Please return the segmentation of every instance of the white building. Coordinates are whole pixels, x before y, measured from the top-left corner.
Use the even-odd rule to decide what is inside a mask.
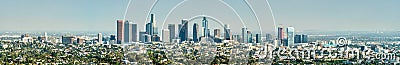
[[[290,47],[294,45],[294,27],[288,27],[287,30],[287,45]]]
[[[31,37],[24,37],[20,39],[22,40],[20,41],[25,42],[33,42],[33,38]]]
[[[98,44],[102,44],[104,42],[102,41],[103,39],[102,33],[98,33],[98,37],[97,35],[98,40]]]
[[[162,41],[165,42],[170,42],[170,31],[167,29],[163,29],[162,32]]]

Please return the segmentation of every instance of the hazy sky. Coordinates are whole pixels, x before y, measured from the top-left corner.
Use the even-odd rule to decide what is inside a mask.
[[[298,31],[312,30],[329,31],[400,31],[400,0],[269,0],[276,18],[277,24],[282,24],[285,26],[293,26]],[[0,31],[108,31],[115,31],[117,19],[123,19],[124,12],[129,0],[0,0]],[[256,19],[251,12],[250,8],[248,8],[243,0],[223,0],[234,8],[244,21],[244,24],[240,20],[230,8],[217,0],[188,0],[179,6],[166,18],[165,17],[171,8],[183,0],[160,0],[152,12],[156,15],[156,19],[159,29],[161,29],[165,18],[166,20],[164,29],[168,23],[180,23],[182,19],[188,19],[197,15],[208,15],[220,20],[225,24],[229,24],[231,29],[236,32],[239,32],[241,27],[245,24],[250,30],[259,31]],[[143,30],[143,25],[146,21],[147,14],[152,4],[156,0],[132,0],[131,4],[128,10],[128,14],[126,18],[133,22],[138,24],[141,30]],[[266,4],[266,0],[248,0],[259,18],[262,28],[264,32],[270,32],[274,30],[271,14]],[[222,29],[214,22],[210,22],[210,26]],[[191,22],[188,24],[193,24],[194,22],[201,23],[199,18]]]

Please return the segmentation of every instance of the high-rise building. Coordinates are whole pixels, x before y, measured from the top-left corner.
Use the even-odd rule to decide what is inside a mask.
[[[75,39],[75,37],[71,36],[62,36],[62,43],[67,44],[74,43]]]
[[[301,39],[302,39],[301,43],[308,43],[308,35],[304,34],[303,34]]]
[[[144,38],[143,36],[144,40],[143,42],[145,43],[147,43],[151,42],[151,40],[152,36],[147,34],[144,34]]]
[[[154,27],[153,30],[153,36],[156,35],[160,34],[159,33],[158,27]]]
[[[265,39],[265,41],[272,42],[274,40],[272,35],[268,33],[264,36],[266,36]]]
[[[117,20],[117,43],[119,43],[123,42],[124,38],[124,20]]]
[[[138,28],[137,24],[133,23],[129,25],[131,25],[131,41],[133,42],[137,42],[138,40]]]
[[[178,33],[178,37],[175,38],[180,40],[178,41],[181,42],[181,40],[180,36],[181,30],[183,25],[182,24],[178,24],[178,28],[177,29]]]
[[[158,30],[156,26],[155,18],[154,14],[151,14],[150,17],[150,22],[146,24],[146,33],[150,35],[150,39],[149,42],[153,41],[154,40],[155,40],[153,36],[158,34]]]
[[[150,34],[150,38],[149,42],[151,42],[155,39],[152,37],[156,34],[153,33],[155,33],[155,29],[153,21],[153,19],[149,22],[151,23],[147,23],[146,26],[146,32],[149,36]],[[153,17],[153,16],[154,15],[150,16]]]
[[[178,32],[180,32],[181,31],[183,24],[178,24],[178,30],[177,28]],[[178,34],[179,34],[179,33],[178,33]]]
[[[131,35],[132,32],[132,28],[131,30],[132,26],[130,25],[134,23],[126,21],[124,24],[124,38],[123,36],[124,40],[123,42],[130,43],[128,42],[132,42],[132,33]]]
[[[175,31],[176,25],[174,24],[168,24],[168,28],[170,32],[169,36],[170,34],[170,39],[169,37],[170,41],[168,42],[172,42],[173,40],[174,38],[175,40],[175,36],[176,32],[175,34],[176,29]]]
[[[158,30],[156,26],[156,24],[155,20],[156,22],[154,14],[151,14],[150,19],[151,29],[151,33],[152,37],[153,35],[158,33],[158,31],[156,30]]]
[[[194,23],[193,26],[193,40],[194,42],[198,42],[199,41],[198,37],[199,38],[198,34],[199,36],[198,31],[199,33],[199,25],[196,23]]]
[[[287,45],[290,47],[294,45],[294,27],[288,27],[287,30]]]
[[[158,33],[158,27],[152,26],[154,27],[153,30],[152,40],[150,41],[154,41],[159,42],[161,41],[161,38]]]
[[[209,33],[208,25],[208,21],[205,16],[204,18],[203,16],[202,24],[203,32],[203,36],[207,37],[207,36],[211,35]]]
[[[224,29],[224,36],[225,40],[231,40],[231,34],[230,29],[228,24],[225,24]]]
[[[170,42],[170,31],[167,29],[163,29],[162,32],[163,30],[162,35],[162,41],[165,42]]]
[[[308,38],[307,40],[308,36],[304,34],[298,34],[300,35],[295,35],[294,39],[294,43],[308,43]]]
[[[301,43],[301,35],[295,35],[294,38],[294,43]]]
[[[153,36],[153,34],[155,33],[155,28],[156,28],[156,22],[155,22],[155,17],[154,14],[152,14],[150,15],[150,22],[148,23],[148,33],[149,35]],[[146,26],[147,27],[147,25]],[[147,29],[147,28],[146,28]],[[147,31],[147,30],[146,31]]]
[[[256,34],[256,43],[262,43],[261,36],[261,34]]]
[[[240,42],[243,43],[247,43],[247,36],[246,38],[247,34],[246,36],[247,32],[247,28],[242,28],[242,36],[240,37],[242,37]]]
[[[283,26],[280,24],[277,31],[278,31],[278,38],[279,42],[278,40],[278,45],[282,45],[282,44],[284,41],[283,42],[284,36]]]
[[[181,29],[178,30],[180,30],[179,35],[181,43],[183,41],[188,41],[188,20],[182,20],[182,24],[181,27],[182,25]]]
[[[206,37],[204,35],[204,27],[200,25],[202,25],[203,24],[198,24],[199,26],[198,33],[198,37],[199,41],[200,41],[202,37]]]
[[[253,41],[252,36],[253,38],[251,31],[248,30],[246,36],[247,34],[246,39],[247,43],[253,43]]]
[[[139,32],[139,42],[145,42],[145,37],[147,33],[148,32],[141,31],[143,32]]]
[[[240,35],[232,35],[232,40],[240,42],[238,41],[241,41],[240,37],[241,39]]]
[[[161,37],[157,35],[153,35],[152,37],[152,39],[153,37],[152,42],[162,42],[161,39]]]
[[[217,38],[221,38],[221,34],[220,36],[221,33],[221,30],[219,29],[214,29],[214,37]]]
[[[45,31],[44,35],[44,39],[43,39],[46,43],[48,40],[47,31],[46,33]]]
[[[147,35],[148,33],[149,35],[153,33],[152,32],[151,29],[152,31],[151,23],[147,23],[145,29],[147,30],[145,30]]]
[[[102,33],[98,33],[97,37],[98,39],[97,43],[98,41],[98,44],[102,44],[103,42],[103,38]]]

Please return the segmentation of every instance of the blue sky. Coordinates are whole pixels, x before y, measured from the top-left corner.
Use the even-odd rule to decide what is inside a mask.
[[[321,31],[400,31],[400,0],[269,0],[276,18],[277,24],[282,24],[285,26],[293,26],[298,31],[318,30]],[[115,31],[116,21],[118,19],[123,19],[126,6],[129,0],[2,0],[0,3],[0,31],[108,31]],[[228,7],[217,0],[189,0],[179,6],[166,19],[165,17],[169,10],[178,3],[184,0],[160,0],[152,12],[156,15],[157,25],[161,29],[165,18],[166,20],[166,24],[171,23],[180,23],[180,19],[187,19],[197,15],[208,15],[218,19],[224,23],[231,25],[232,30],[238,32],[243,25],[233,11]],[[130,7],[129,7],[126,19],[138,24],[141,30],[143,30],[143,25],[146,21],[147,14],[154,0],[132,0]],[[274,28],[271,15],[267,6],[265,0],[247,0],[252,5],[257,16],[258,16],[264,32],[272,32]],[[250,9],[248,8],[243,0],[223,0],[234,8],[244,21],[245,25],[251,30],[255,31],[259,31],[257,22]],[[212,28],[217,28],[222,29],[215,22],[211,22],[209,26],[215,26]],[[192,21],[188,24],[200,23],[200,19]]]

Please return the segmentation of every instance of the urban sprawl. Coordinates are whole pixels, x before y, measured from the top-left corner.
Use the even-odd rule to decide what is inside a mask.
[[[0,32],[0,60],[0,64],[91,64],[122,64],[147,65],[151,64],[158,65],[163,65],[167,64],[174,65],[221,64],[243,65],[248,64],[255,65],[259,64],[263,65],[270,64],[357,64],[398,64],[400,61],[400,32],[383,32],[379,31],[369,32],[344,32],[336,33],[314,32],[297,32],[294,27],[289,26],[285,28],[283,25],[278,26],[275,33],[271,33],[261,34],[244,27],[241,29],[240,34],[233,34],[228,24],[219,24],[224,28],[218,29],[219,28],[210,29],[208,24],[214,21],[212,17],[204,16],[193,17],[193,19],[182,19],[181,24],[167,24],[167,28],[159,30],[154,18],[155,14],[151,14],[149,22],[145,25],[145,31],[139,31],[138,25],[127,20],[117,20],[116,31],[111,33],[101,32],[59,32],[55,33],[41,32]],[[201,19],[201,25],[196,23],[191,23],[195,19]],[[189,25],[193,26],[189,29]],[[188,32],[191,30],[192,34]]]

